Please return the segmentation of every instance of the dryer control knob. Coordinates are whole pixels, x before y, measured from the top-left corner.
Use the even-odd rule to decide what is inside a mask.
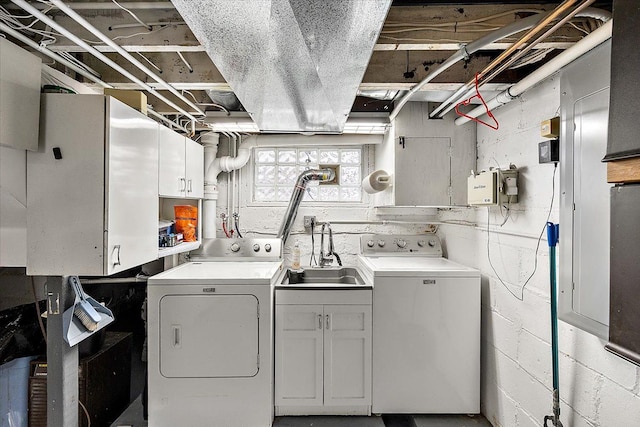
[[[417,243],[419,247],[424,247],[426,245],[426,241],[422,240],[419,240]]]
[[[379,240],[378,242],[378,246],[382,248],[383,247],[385,246],[386,242],[383,240]]]
[[[405,248],[407,246],[407,242],[405,240],[399,239],[396,243],[399,249],[400,248]]]
[[[230,250],[233,252],[238,252],[240,249],[240,245],[238,243],[234,243],[230,246]]]
[[[428,245],[431,247],[435,247],[437,242],[434,240],[429,240]]]
[[[266,252],[270,252],[272,248],[270,244],[265,244],[265,246],[264,247]]]
[[[259,252],[260,248],[260,245],[258,244],[254,244],[253,247],[254,252]]]
[[[368,242],[367,240],[367,246],[370,248],[374,247],[375,243],[373,240],[369,240]]]

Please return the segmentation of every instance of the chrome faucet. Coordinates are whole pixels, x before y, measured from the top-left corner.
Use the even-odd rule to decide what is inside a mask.
[[[343,266],[341,260],[338,254],[334,252],[334,245],[332,232],[331,227],[329,222],[325,222],[322,226],[321,231],[321,239],[320,246],[319,263],[320,267],[330,266],[333,261],[333,257],[335,257],[339,266]],[[328,230],[328,246],[326,252],[325,249],[324,240],[325,230],[325,226]]]

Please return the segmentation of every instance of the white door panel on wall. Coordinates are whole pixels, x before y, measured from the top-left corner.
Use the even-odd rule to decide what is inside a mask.
[[[160,196],[173,197],[184,197],[186,186],[185,169],[185,138],[172,130],[163,126],[159,126],[159,192]]]

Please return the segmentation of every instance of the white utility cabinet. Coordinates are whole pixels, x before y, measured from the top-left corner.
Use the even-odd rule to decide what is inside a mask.
[[[187,138],[164,126],[159,125],[159,195],[163,197],[184,198],[202,198],[204,187],[204,150],[201,145]]]
[[[41,59],[5,39],[0,37],[0,145],[26,150],[38,150],[38,126],[40,110],[41,64]]]
[[[27,274],[32,275],[110,275],[157,259],[158,189],[158,128],[156,122],[114,98],[98,95],[47,94],[43,96],[40,145],[38,152],[29,152],[27,158]]]
[[[456,113],[451,111],[441,119],[430,119],[429,114],[432,104],[425,102],[408,102],[396,118],[381,147],[376,147],[375,168],[383,169],[393,175],[393,185],[387,190],[375,195],[374,203],[378,206],[449,206],[467,205],[467,178],[476,167],[476,124],[472,122],[459,126],[455,126]]]
[[[345,415],[369,415],[371,407],[371,290],[338,290],[334,291],[278,290],[276,294],[275,359],[275,395],[276,415],[313,415],[322,414]],[[325,294],[318,298],[318,292]]]

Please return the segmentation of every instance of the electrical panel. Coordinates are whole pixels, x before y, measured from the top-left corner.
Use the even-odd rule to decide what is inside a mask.
[[[517,203],[518,201],[518,187],[517,185],[518,173],[517,169],[493,169],[468,176],[468,205],[474,205],[487,206],[491,205]]]

